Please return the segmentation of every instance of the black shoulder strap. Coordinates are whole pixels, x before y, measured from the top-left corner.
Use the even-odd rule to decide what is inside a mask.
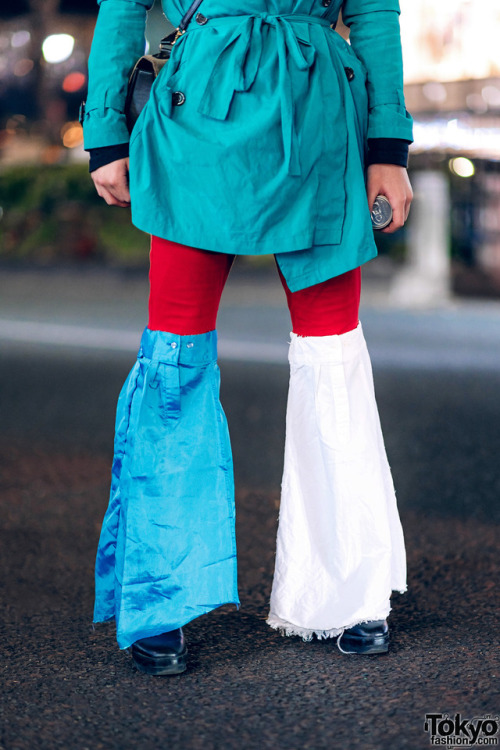
[[[160,40],[160,52],[158,56],[163,58],[168,57],[172,49],[172,47],[179,35],[183,33],[186,27],[203,0],[194,0],[186,13],[180,21],[178,28],[165,37]]]
[[[195,0],[191,5],[186,13],[181,20],[178,27],[180,30],[184,30],[201,3],[203,0]]]

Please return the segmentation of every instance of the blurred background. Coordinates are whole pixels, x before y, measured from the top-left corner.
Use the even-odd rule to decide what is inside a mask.
[[[230,428],[235,472],[241,610],[225,606],[186,626],[191,662],[181,684],[134,673],[128,654],[117,649],[112,624],[92,628],[94,559],[108,496],[117,397],[134,360],[147,318],[149,237],[131,226],[129,210],[107,206],[93,188],[78,118],[79,104],[86,96],[88,56],[97,12],[96,0],[0,0],[0,456],[0,592],[2,607],[0,635],[5,656],[0,662],[0,748],[136,750],[238,748],[420,750],[430,746],[423,719],[429,710],[467,719],[498,714],[498,577],[500,366],[500,3],[482,0],[401,0],[407,107],[416,121],[409,170],[415,194],[407,224],[393,235],[377,235],[380,256],[363,267],[362,321],[370,353],[384,438],[396,488],[408,557],[408,593],[391,598],[391,649],[387,655],[362,664],[341,654],[331,642],[282,638],[265,624],[272,577],[285,435],[290,319],[272,256],[238,256],[223,295],[217,322],[222,400]],[[147,17],[147,47],[153,52],[170,27],[157,2]]]
[[[378,235],[379,250],[385,261],[378,266],[378,273],[394,276],[393,301],[408,300],[408,295],[418,303],[448,293],[495,297],[500,295],[500,63],[494,41],[499,28],[500,6],[480,0],[443,0],[437,5],[429,0],[402,0],[401,25],[405,67],[407,107],[415,119],[415,142],[411,148],[410,173],[417,195],[407,227],[395,236]],[[147,238],[130,225],[128,212],[109,211],[98,198],[86,173],[87,154],[82,149],[82,131],[77,119],[80,101],[86,97],[88,55],[97,11],[96,0],[3,0],[0,20],[0,263],[28,261],[38,264],[66,261],[91,261],[130,267],[146,264]],[[157,1],[148,15],[146,47],[155,52],[160,38],[172,29]],[[411,266],[412,284],[399,273],[405,264]],[[425,245],[427,260],[418,259],[418,249]],[[79,222],[80,232],[73,232],[75,220]],[[340,24],[338,30],[347,37],[347,30]],[[270,258],[252,261],[270,263]]]

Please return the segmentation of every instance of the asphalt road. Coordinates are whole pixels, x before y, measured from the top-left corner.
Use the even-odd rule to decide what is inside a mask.
[[[18,277],[0,291],[0,467],[2,631],[0,749],[207,748],[335,748],[417,749],[431,747],[424,725],[425,713],[460,714],[463,720],[498,714],[498,582],[500,371],[498,356],[500,309],[494,305],[461,305],[417,314],[366,306],[363,321],[373,360],[378,403],[397,491],[408,556],[408,593],[392,597],[390,652],[379,656],[342,655],[332,640],[304,643],[298,638],[283,638],[265,624],[272,573],[281,474],[288,367],[286,363],[287,314],[271,290],[256,292],[237,279],[220,314],[222,397],[232,437],[237,493],[237,532],[241,610],[225,606],[185,627],[190,653],[189,671],[176,678],[154,678],[135,672],[128,653],[117,649],[112,624],[92,626],[94,552],[108,495],[115,405],[118,392],[133,361],[132,349],[145,309],[140,285],[98,293],[78,277],[54,296],[54,278]],[[114,349],[84,343],[87,331],[123,331],[123,341]],[[73,327],[73,346],[67,345],[67,320]]]

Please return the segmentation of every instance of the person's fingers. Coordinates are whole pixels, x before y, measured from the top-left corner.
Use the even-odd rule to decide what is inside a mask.
[[[393,215],[392,224],[396,229],[400,228],[404,225],[405,217],[405,203],[404,199],[393,200],[395,202],[391,203],[393,210]]]
[[[103,198],[109,205],[115,205],[123,207],[130,206],[129,180],[128,176],[129,158],[124,158],[103,166],[94,171],[91,175],[99,196]]]
[[[95,181],[95,184],[98,195],[104,199],[108,205],[117,205],[122,207],[126,207],[130,205],[130,200],[126,200],[126,195],[129,199],[128,188],[127,191],[123,191],[120,186],[117,187],[112,184]]]
[[[118,203],[126,205],[130,205],[130,196],[127,184],[122,182],[112,183],[113,184],[108,185],[108,191]]]
[[[98,194],[103,198],[108,205],[114,205],[122,207],[128,207],[130,204],[124,201],[121,201],[115,197],[115,196],[111,191],[101,185],[97,190]]]
[[[109,181],[107,187],[116,200],[127,204],[130,203],[130,197],[128,179],[128,159],[117,164],[117,169],[113,179]]]
[[[393,214],[391,223],[381,231],[385,233],[393,233],[402,227],[405,222],[405,201],[404,197],[399,197],[397,198],[386,195],[391,205]]]
[[[375,181],[368,178],[367,191],[367,195],[369,210],[371,214],[373,206],[375,199],[379,193],[379,186]]]
[[[407,172],[403,166],[389,164],[373,164],[368,167],[367,192],[370,213],[373,209],[373,202],[377,195],[384,195],[390,203],[393,213],[393,218],[389,226],[380,231],[386,233],[393,233],[403,226],[408,216],[411,202],[413,198],[413,193]]]
[[[103,192],[113,197],[113,205],[123,204],[128,206],[130,202],[130,196],[127,182],[123,178],[121,179],[97,183],[96,182],[97,192],[104,198]],[[105,200],[109,203],[107,196]]]

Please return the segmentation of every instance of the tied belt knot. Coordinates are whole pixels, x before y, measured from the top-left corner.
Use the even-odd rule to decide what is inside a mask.
[[[198,28],[236,23],[236,27],[215,60],[198,107],[198,113],[220,120],[226,120],[235,92],[247,92],[255,80],[260,64],[263,48],[262,26],[267,25],[275,30],[278,60],[278,75],[281,105],[281,124],[285,162],[289,175],[301,175],[297,134],[295,128],[295,106],[290,65],[301,71],[307,71],[315,62],[316,50],[309,40],[301,37],[294,29],[294,22],[318,23],[331,28],[331,22],[326,18],[301,14],[271,14],[266,12],[250,15],[214,17]],[[191,31],[187,30],[176,43],[178,45]]]

